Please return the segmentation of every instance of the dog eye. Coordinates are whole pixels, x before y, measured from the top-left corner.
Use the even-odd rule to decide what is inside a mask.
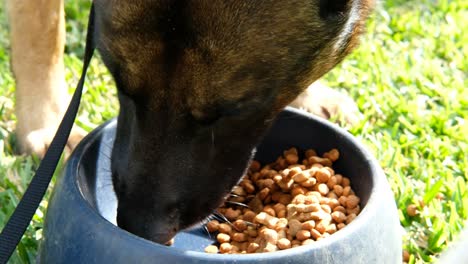
[[[198,123],[202,125],[210,125],[214,123],[221,118],[222,115],[217,111],[214,111],[204,112],[197,109],[195,109],[191,111],[191,115],[195,120]]]

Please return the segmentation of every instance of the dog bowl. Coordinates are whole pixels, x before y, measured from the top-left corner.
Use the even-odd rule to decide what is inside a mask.
[[[112,120],[101,126],[88,135],[79,145],[71,156],[61,176],[57,182],[49,204],[43,232],[44,237],[38,258],[39,263],[246,263],[401,263],[401,242],[400,227],[394,199],[385,176],[375,159],[365,149],[362,144],[345,131],[330,123],[299,110],[288,108],[279,115],[273,127],[257,149],[256,159],[264,163],[273,161],[286,149],[294,145],[300,149],[314,148],[320,153],[336,147],[340,152],[340,159],[334,165],[334,169],[350,178],[352,187],[360,198],[362,211],[354,221],[343,229],[327,238],[308,245],[276,252],[241,255],[204,254],[204,248],[214,241],[201,226],[181,232],[175,238],[175,243],[171,247],[160,245],[136,236],[115,226],[116,208],[116,200],[111,183],[110,168],[110,155],[117,121]]]

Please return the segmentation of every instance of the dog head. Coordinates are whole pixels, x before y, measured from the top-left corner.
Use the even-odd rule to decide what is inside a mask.
[[[96,13],[97,45],[103,60],[116,81],[120,105],[116,138],[112,155],[112,177],[118,200],[117,223],[123,228],[142,237],[161,243],[168,241],[178,230],[191,226],[211,214],[242,176],[252,156],[253,150],[278,113],[310,84],[335,66],[356,44],[370,5],[370,0],[345,0],[239,1],[207,0],[193,1],[145,0],[135,1],[95,0]]]

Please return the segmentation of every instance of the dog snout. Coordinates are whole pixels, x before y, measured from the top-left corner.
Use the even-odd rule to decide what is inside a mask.
[[[142,238],[161,244],[168,244],[174,237],[179,230],[179,223],[178,219],[174,219],[171,215],[161,215],[157,217],[153,217],[152,214],[148,214],[148,211],[138,212],[132,209],[128,210],[119,208],[117,214],[117,223],[119,227]]]

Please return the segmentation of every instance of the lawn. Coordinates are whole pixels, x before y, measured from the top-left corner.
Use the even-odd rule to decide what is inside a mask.
[[[468,91],[467,87],[468,59],[468,36],[465,29],[468,24],[468,2],[461,0],[422,0],[418,1],[388,0],[380,4],[368,25],[368,33],[363,39],[361,47],[335,69],[324,77],[324,83],[342,89],[355,98],[366,119],[348,130],[363,141],[379,161],[385,171],[395,196],[404,233],[403,241],[404,249],[409,254],[409,263],[424,263],[433,262],[459,234],[468,219],[468,155]],[[4,7],[0,6],[0,226],[1,229],[21,196],[38,164],[36,157],[15,155],[16,144],[14,134],[14,83],[9,68],[9,49],[7,25]],[[99,60],[94,60],[88,76],[87,86],[77,123],[88,131],[116,115],[118,107],[111,77]],[[72,93],[80,72],[86,22],[90,0],[67,0],[66,5],[68,35],[65,60],[68,84]],[[44,200],[10,263],[27,263],[34,262],[37,244],[42,234],[42,222],[47,204]]]

